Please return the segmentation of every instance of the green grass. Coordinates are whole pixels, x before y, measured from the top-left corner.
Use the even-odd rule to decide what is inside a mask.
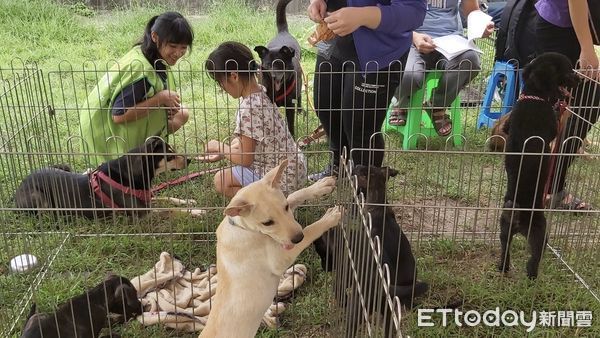
[[[388,191],[399,222],[411,240],[419,268],[419,278],[430,283],[430,290],[417,308],[439,307],[451,300],[464,299],[464,309],[486,310],[496,308],[521,310],[593,310],[595,320],[600,314],[599,304],[547,250],[538,280],[530,283],[525,277],[526,244],[519,237],[513,245],[513,271],[505,278],[495,271],[494,265],[498,258],[498,212],[504,192],[505,178],[501,154],[484,153],[488,131],[474,129],[479,107],[463,107],[466,143],[463,149],[448,148],[441,138],[431,138],[424,153],[425,142],[419,142],[419,151],[400,151],[401,137],[396,134],[388,135],[386,162],[400,171],[400,175],[389,182]],[[163,7],[135,7],[127,10],[95,11],[81,5],[57,5],[49,0],[10,1],[0,0],[0,153],[0,208],[9,208],[14,205],[13,194],[21,179],[32,169],[55,163],[70,163],[77,172],[86,168],[86,157],[79,154],[78,140],[69,138],[78,133],[78,109],[110,60],[117,59],[139,39],[149,17],[168,9]],[[162,250],[179,255],[188,267],[200,267],[215,261],[212,233],[222,217],[221,209],[228,202],[213,191],[211,177],[205,176],[161,192],[161,196],[196,199],[199,207],[211,209],[205,217],[193,219],[184,215],[165,217],[153,215],[133,220],[121,217],[103,221],[89,221],[78,218],[33,217],[0,209],[0,331],[18,315],[20,301],[27,296],[29,286],[45,273],[33,295],[41,310],[49,310],[66,299],[98,283],[110,272],[130,277],[146,272],[156,261]],[[229,136],[237,102],[226,97],[202,71],[204,59],[220,42],[237,39],[251,47],[266,43],[275,33],[273,9],[252,9],[235,0],[213,2],[207,13],[183,13],[192,23],[195,33],[194,50],[180,63],[177,74],[182,99],[192,110],[192,119],[182,131],[169,140],[180,152],[199,153],[205,140]],[[282,318],[280,330],[261,330],[260,337],[337,337],[340,309],[331,303],[331,274],[323,273],[315,253],[311,249],[298,260],[309,267],[309,277]],[[598,244],[599,218],[597,212],[584,217],[558,212],[547,212],[553,234],[552,244],[560,249],[563,257],[597,293],[600,289]],[[306,114],[299,117],[297,135],[309,134],[319,123],[310,108],[314,51],[305,42],[312,26],[305,16],[289,16],[290,28],[303,47],[303,68],[308,77],[308,96],[302,99]],[[458,336],[463,337],[501,336],[505,337],[524,336],[522,328],[465,328],[451,327],[416,328],[416,311],[406,312],[402,326],[405,335],[420,337]],[[596,175],[598,159],[578,160],[569,174],[570,189],[594,205],[600,205]],[[40,260],[40,268],[26,274],[9,274],[8,259],[24,252],[34,253]],[[145,327],[132,323],[119,329],[127,337],[192,337],[156,327]],[[598,319],[590,329],[538,328],[531,336],[600,336]],[[309,172],[317,171],[331,160],[325,143],[308,147]],[[484,91],[492,59],[493,45],[482,45],[484,69],[470,85],[478,92]],[[298,218],[303,225],[314,221],[336,198],[299,210]],[[21,67],[35,62],[41,71],[22,77]],[[190,173],[222,164],[192,164]],[[177,177],[181,171],[158,178],[157,182]],[[54,117],[50,118],[46,103],[53,109]],[[569,235],[578,231],[582,236]]]

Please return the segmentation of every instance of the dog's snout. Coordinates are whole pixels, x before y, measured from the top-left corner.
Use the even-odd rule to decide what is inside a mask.
[[[304,234],[301,232],[297,234],[291,239],[292,244],[293,243],[296,244],[300,243],[303,239],[304,238]]]

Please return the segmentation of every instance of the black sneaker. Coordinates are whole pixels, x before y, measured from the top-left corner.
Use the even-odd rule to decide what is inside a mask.
[[[328,165],[323,171],[309,175],[308,178],[310,181],[315,182],[323,178],[331,176],[338,176],[339,170],[338,166],[334,165]]]

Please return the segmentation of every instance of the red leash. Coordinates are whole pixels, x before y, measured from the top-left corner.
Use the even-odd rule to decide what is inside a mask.
[[[153,193],[164,189],[173,186],[178,185],[198,177],[206,174],[215,173],[223,168],[214,168],[212,169],[202,170],[202,171],[191,173],[170,181],[164,182],[152,188],[151,191]]]
[[[563,131],[565,118],[563,122],[563,117],[565,113],[568,113],[566,109],[568,105],[565,100],[560,100],[557,102],[559,111],[557,134],[553,147],[551,151],[552,154],[557,154],[559,151],[559,143],[560,137]],[[544,189],[544,198],[549,194],[550,184],[554,175],[554,167],[556,156],[550,156],[550,168]]]
[[[121,207],[114,202],[111,197],[102,191],[100,184],[100,180],[106,183],[111,187],[124,193],[124,194],[131,195],[142,201],[147,202],[151,200],[154,193],[169,187],[181,184],[203,175],[213,173],[222,169],[220,168],[214,168],[188,174],[170,181],[164,182],[154,187],[150,190],[134,189],[126,187],[112,179],[103,172],[96,170],[90,174],[90,183],[93,191],[98,197],[104,205],[114,209],[121,209]]]

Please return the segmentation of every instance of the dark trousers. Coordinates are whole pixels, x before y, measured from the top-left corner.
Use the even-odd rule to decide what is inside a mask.
[[[582,81],[572,92],[573,96],[569,104],[574,113],[569,117],[559,138],[560,153],[567,154],[575,154],[582,145],[582,140],[586,138],[588,132],[597,121],[600,114],[600,85],[592,81]],[[567,56],[575,68],[580,52],[580,47],[573,28],[564,28],[556,26],[546,21],[538,15],[536,19],[536,36],[537,40],[536,51],[538,55],[545,52],[556,52]],[[555,164],[550,193],[563,192],[567,170],[575,158],[574,156],[558,156]]]
[[[342,149],[346,148],[355,164],[382,166],[384,151],[369,151],[365,149],[383,150],[385,146],[383,136],[380,131],[385,118],[387,108],[396,89],[400,82],[401,72],[406,59],[406,53],[399,62],[395,62],[386,68],[374,73],[367,73],[361,72],[357,63],[341,61],[333,57],[328,60],[321,56],[317,57],[314,80],[314,97],[315,109],[328,137],[329,147],[333,154],[334,165],[338,165]]]

